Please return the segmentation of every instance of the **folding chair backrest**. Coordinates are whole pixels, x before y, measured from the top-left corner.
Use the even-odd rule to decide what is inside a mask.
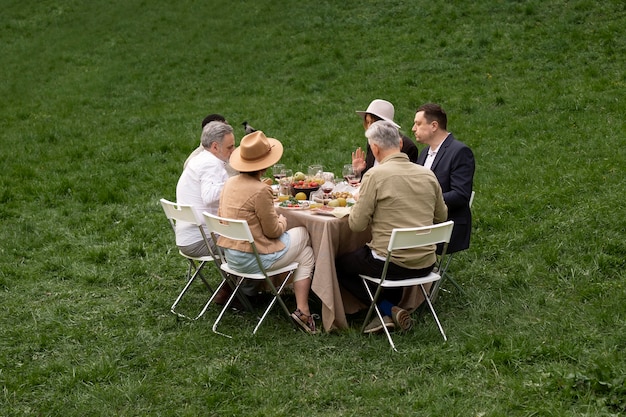
[[[176,222],[181,221],[191,223],[197,226],[201,224],[196,217],[195,213],[191,205],[178,204],[162,198],[160,201],[164,211],[167,217],[170,221],[174,220]]]
[[[413,248],[441,243],[448,243],[450,239],[454,223],[453,221],[447,221],[436,225],[412,228],[399,228],[393,229],[390,241],[388,247],[388,251],[391,252],[395,250]]]
[[[248,224],[245,220],[230,219],[217,216],[207,212],[203,213],[208,228],[211,232],[221,236],[235,240],[244,240],[254,244],[254,239],[250,230]]]

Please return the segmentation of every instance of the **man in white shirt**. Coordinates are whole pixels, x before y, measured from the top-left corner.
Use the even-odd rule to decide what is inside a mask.
[[[230,156],[235,148],[235,140],[232,126],[222,122],[214,121],[207,124],[203,129],[201,140],[203,150],[190,159],[177,184],[176,193],[177,203],[192,205],[198,219],[203,220],[202,212],[206,211],[217,215],[220,195],[224,184],[229,177],[227,166]],[[176,244],[182,252],[190,256],[205,256],[209,254],[200,232],[196,226],[188,223],[180,222],[176,228]]]
[[[201,125],[202,130],[209,123],[215,121],[223,122],[224,123],[228,123],[223,115],[217,114],[208,114],[203,120]],[[188,156],[183,165],[183,169],[187,167],[189,161],[204,150],[201,142],[198,147]]]

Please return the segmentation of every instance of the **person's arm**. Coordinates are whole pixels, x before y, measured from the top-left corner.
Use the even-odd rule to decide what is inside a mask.
[[[285,217],[276,213],[273,200],[273,194],[270,187],[266,185],[264,189],[257,194],[255,205],[256,214],[259,220],[263,233],[266,237],[274,239],[280,237],[287,229],[287,221]]]
[[[349,218],[348,216],[350,230],[357,232],[365,230],[370,224],[372,220],[375,208],[376,200],[376,186],[373,182],[369,173],[366,173],[363,178],[358,193],[358,198],[354,206],[351,207]]]
[[[218,164],[212,164],[203,168],[200,174],[201,193],[202,199],[205,205],[209,206],[213,205],[217,207],[219,203],[220,194],[223,187],[228,178],[228,175],[224,168],[219,166]]]
[[[443,196],[448,209],[452,209],[468,205],[471,194],[475,167],[475,162],[473,153],[469,147],[461,148],[452,161],[450,168],[450,190],[444,193]]]

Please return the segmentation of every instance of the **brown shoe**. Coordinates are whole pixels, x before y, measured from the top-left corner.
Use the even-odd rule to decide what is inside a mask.
[[[397,306],[393,306],[391,312],[392,310],[392,317],[393,321],[397,327],[403,331],[407,331],[411,329],[413,325],[413,321],[409,313],[405,310]]]
[[[372,321],[366,326],[363,332],[365,334],[369,334],[378,333],[383,330],[383,325],[390,330],[394,329],[395,325],[391,317],[387,316],[383,316],[383,324],[380,320],[376,315]]]
[[[217,304],[220,305],[224,305],[228,300],[232,293],[232,289],[230,287],[226,282],[220,289],[217,293],[213,301]]]

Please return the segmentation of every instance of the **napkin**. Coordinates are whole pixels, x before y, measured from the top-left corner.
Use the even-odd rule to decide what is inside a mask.
[[[351,207],[337,207],[331,212],[329,212],[333,215],[338,218],[341,218],[347,215],[349,215]]]

